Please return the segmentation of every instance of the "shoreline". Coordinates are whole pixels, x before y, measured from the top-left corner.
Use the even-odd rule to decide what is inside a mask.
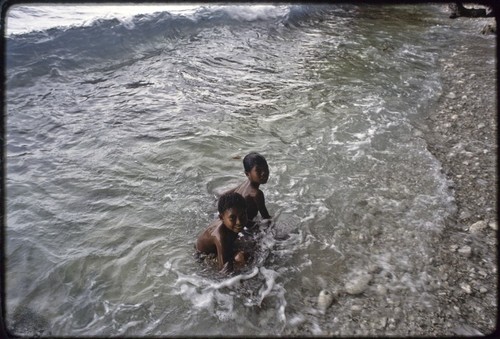
[[[452,53],[448,56],[440,59],[442,74],[442,93],[434,110],[425,118],[426,128],[424,135],[430,152],[440,161],[444,174],[451,181],[457,210],[447,221],[444,229],[434,245],[436,250],[435,257],[432,263],[436,271],[436,297],[441,306],[429,318],[435,317],[430,328],[424,331],[431,335],[487,335],[497,331],[497,224],[497,115],[496,68],[488,65],[486,61],[491,60],[491,54],[473,58],[470,53],[476,46],[451,46]],[[488,24],[495,23],[495,18],[481,20]],[[460,18],[455,20],[479,20],[468,18]],[[496,56],[496,52],[493,47],[491,53]],[[480,31],[470,33],[481,35]]]

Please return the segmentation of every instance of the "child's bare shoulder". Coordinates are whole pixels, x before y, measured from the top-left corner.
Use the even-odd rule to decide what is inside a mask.
[[[217,220],[212,221],[209,225],[207,229],[210,230],[211,233],[218,232],[219,232],[221,227],[222,227],[222,220],[217,219]]]
[[[221,221],[219,220],[213,220],[202,233],[202,236],[211,238],[211,237],[216,236],[216,234],[217,232],[218,234],[221,223]]]
[[[262,199],[264,198],[264,194],[262,190],[258,189],[256,189],[255,194],[256,195],[254,195],[256,199]]]

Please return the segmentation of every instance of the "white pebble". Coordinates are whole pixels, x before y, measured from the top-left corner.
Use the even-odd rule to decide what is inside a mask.
[[[318,308],[320,312],[324,314],[333,301],[333,294],[330,292],[326,290],[321,290],[318,296],[317,305],[318,303]]]
[[[480,220],[469,227],[469,231],[472,233],[477,233],[483,230],[487,227],[486,223],[484,220]]]
[[[352,305],[351,307],[351,311],[356,312],[358,312],[362,310],[362,306],[358,305]]]
[[[346,283],[345,288],[346,292],[352,295],[360,294],[366,290],[370,281],[371,281],[372,277],[370,274],[366,273],[362,274],[360,274],[360,275],[349,282]]]
[[[469,257],[471,255],[472,251],[471,247],[466,245],[467,246],[464,246],[459,249],[458,250],[459,253],[466,256],[467,257]]]
[[[472,293],[470,285],[469,285],[465,283],[461,283],[460,286],[462,289],[463,290],[468,294],[471,294]]]

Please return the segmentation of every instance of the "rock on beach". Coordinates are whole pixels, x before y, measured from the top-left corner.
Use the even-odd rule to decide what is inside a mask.
[[[357,276],[349,281],[345,284],[345,290],[348,294],[355,295],[363,293],[368,287],[369,284],[372,279],[371,275],[367,273],[362,273]]]
[[[472,253],[472,250],[470,246],[465,245],[465,246],[462,247],[458,249],[458,253],[465,256],[465,257],[469,257]]]
[[[469,232],[474,233],[478,233],[487,228],[487,223],[483,220],[481,220],[471,225],[469,229]]]
[[[498,231],[498,226],[496,221],[490,221],[489,224],[488,224],[490,228],[496,231],[497,229]]]
[[[334,300],[334,298],[335,294],[329,291],[324,289],[325,290],[321,290],[318,296],[317,303],[319,311],[324,314],[326,311],[330,306]]]

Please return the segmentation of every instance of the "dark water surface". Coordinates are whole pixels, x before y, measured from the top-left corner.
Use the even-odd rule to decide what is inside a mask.
[[[421,130],[422,121],[441,93],[439,61],[447,52],[448,39],[473,39],[460,33],[441,6],[312,6],[294,5],[260,9],[239,6],[202,8],[188,15],[161,13],[140,15],[125,23],[115,19],[100,20],[87,27],[57,28],[9,36],[6,40],[6,256],[6,301],[8,317],[21,305],[46,318],[46,332],[55,335],[284,335],[296,331],[307,334],[324,334],[342,325],[332,320],[326,328],[313,302],[321,289],[340,289],[359,274],[371,273],[372,281],[366,292],[383,290],[379,308],[372,310],[372,316],[387,316],[394,301],[403,300],[404,311],[437,306],[433,295],[427,292],[428,269],[434,249],[427,247],[428,240],[442,230],[445,220],[456,208],[439,162],[429,152]],[[269,182],[262,187],[274,224],[264,232],[256,265],[232,277],[221,277],[195,260],[193,253],[194,240],[216,215],[216,195],[245,179],[240,157],[255,150],[267,157],[271,172]],[[353,312],[351,300],[365,297],[347,295],[335,312]],[[495,42],[484,37],[485,47]]]

